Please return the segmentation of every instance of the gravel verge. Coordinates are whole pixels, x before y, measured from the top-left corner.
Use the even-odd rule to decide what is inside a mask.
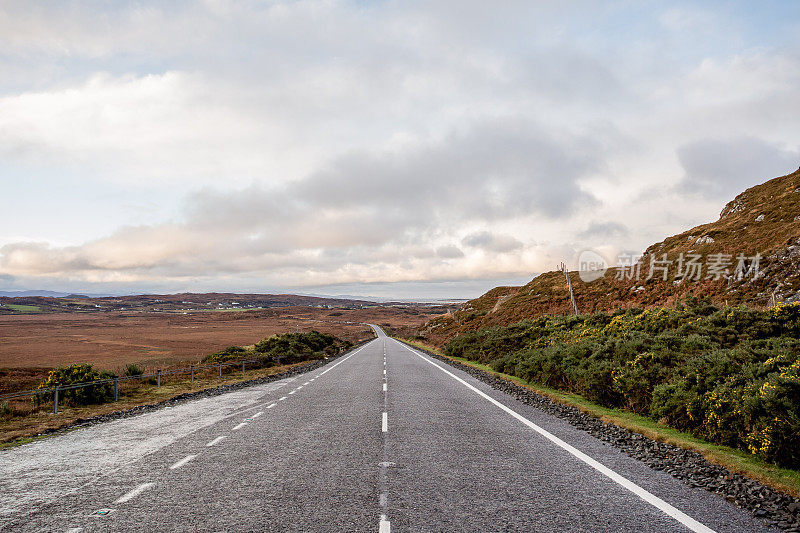
[[[605,422],[574,407],[560,403],[510,381],[484,371],[409,344],[409,346],[464,372],[523,403],[530,405],[559,418],[609,444],[656,470],[666,472],[689,486],[701,488],[720,495],[730,502],[751,512],[756,517],[766,520],[769,524],[789,532],[800,532],[800,500],[710,462],[699,452],[660,442],[616,425]]]

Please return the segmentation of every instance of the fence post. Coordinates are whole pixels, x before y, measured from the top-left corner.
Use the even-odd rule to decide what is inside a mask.
[[[195,372],[194,365],[190,365],[191,372],[191,376],[190,381],[192,383],[194,382],[194,378]]]
[[[53,412],[54,414],[58,413],[59,391],[60,384],[58,382],[55,387],[54,394],[54,403]]]
[[[245,362],[246,361],[242,360],[242,372],[244,376],[245,373]]]
[[[159,368],[157,371],[157,387],[160,387],[161,385],[161,371]]]
[[[218,376],[221,380],[222,376],[222,366],[221,362],[218,362]]]
[[[115,376],[114,381],[114,393],[115,401],[118,401],[119,392],[118,385],[119,378]]]

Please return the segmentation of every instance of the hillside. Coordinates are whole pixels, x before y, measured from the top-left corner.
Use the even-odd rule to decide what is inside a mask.
[[[670,304],[689,295],[709,298],[716,303],[732,305],[745,304],[755,307],[765,307],[772,301],[800,301],[800,168],[791,174],[773,179],[744,191],[723,208],[717,221],[698,226],[649,246],[638,263],[639,278],[632,274],[633,269],[609,268],[601,278],[585,283],[576,271],[570,273],[578,308],[583,313],[634,307],[648,308]],[[553,271],[539,275],[523,287],[498,287],[475,299],[462,304],[456,311],[428,322],[419,332],[427,341],[440,346],[458,334],[493,325],[506,325],[542,315],[564,315],[572,312],[566,281],[562,272]],[[690,254],[701,255],[703,270],[699,280],[679,279],[675,276],[681,254],[688,259]],[[714,254],[729,254],[731,258],[724,258],[721,275],[707,279],[708,258]],[[661,263],[669,269],[667,279],[663,280],[663,269],[654,268],[654,275],[649,279],[651,261],[663,260],[663,253],[671,264]],[[748,272],[757,253],[761,255],[757,270]],[[739,253],[747,258],[742,268],[737,269]]]

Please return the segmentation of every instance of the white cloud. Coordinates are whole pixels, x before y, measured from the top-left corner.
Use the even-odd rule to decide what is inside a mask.
[[[713,216],[737,189],[770,177],[797,156],[796,116],[800,115],[800,52],[795,32],[777,45],[750,41],[743,30],[752,22],[711,7],[642,12],[625,2],[512,3],[458,2],[209,2],[120,5],[62,2],[46,8],[25,2],[6,2],[0,9],[0,69],[9,74],[0,81],[0,181],[71,180],[75,191],[62,202],[81,204],[80,217],[105,230],[64,245],[15,225],[0,234],[29,236],[0,242],[0,278],[31,284],[39,280],[185,287],[194,283],[253,286],[253,280],[267,280],[276,286],[467,279],[517,276],[546,269],[600,238],[609,249],[637,249]],[[103,200],[156,207],[106,227],[103,210],[85,207],[98,183],[116,186]],[[39,199],[31,192],[15,200],[34,209]],[[53,228],[73,224],[52,214]]]

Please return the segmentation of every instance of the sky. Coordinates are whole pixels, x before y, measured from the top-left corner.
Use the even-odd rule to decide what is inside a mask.
[[[563,262],[575,269],[580,251],[591,249],[612,259],[621,253],[636,253],[670,235],[716,219],[723,206],[745,188],[794,171],[800,163],[800,2],[528,1],[317,1],[93,2],[0,0],[0,290],[42,289],[90,293],[281,292],[409,298],[471,298],[496,285],[521,284]]]

